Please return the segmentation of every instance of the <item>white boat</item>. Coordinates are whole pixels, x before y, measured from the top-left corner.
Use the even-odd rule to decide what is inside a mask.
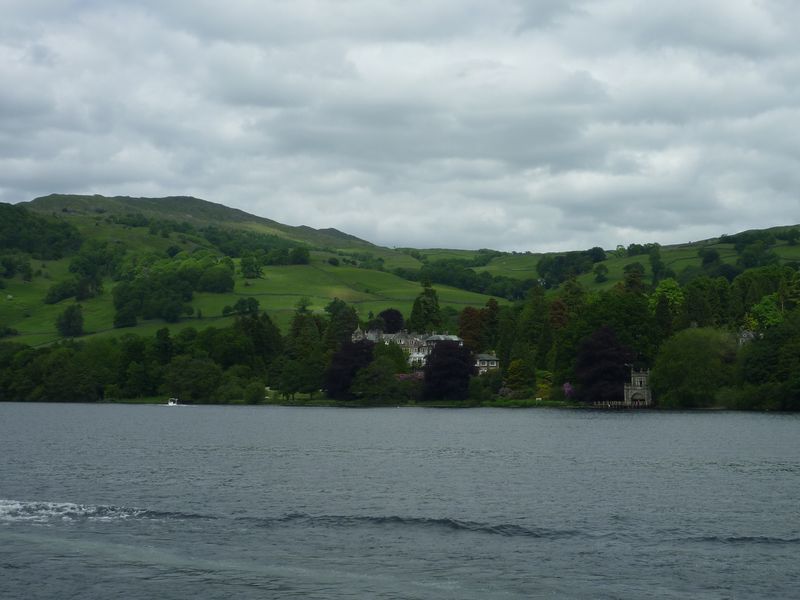
[[[178,399],[176,398],[169,398],[168,401],[167,405],[170,406],[178,406]]]

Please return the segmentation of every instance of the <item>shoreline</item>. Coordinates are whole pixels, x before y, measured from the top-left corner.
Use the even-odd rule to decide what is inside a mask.
[[[251,404],[242,402],[224,403],[182,403],[178,406],[249,407],[329,408],[354,409],[396,408],[467,409],[489,408],[510,409],[543,409],[586,410],[609,413],[654,412],[754,412],[762,413],[783,412],[790,413],[794,411],[781,411],[738,409],[726,407],[664,408],[655,407],[641,408],[630,408],[620,407],[610,408],[558,401],[528,401],[493,403],[489,402],[439,402],[404,404],[365,404],[322,399],[311,401],[280,402],[274,401]],[[0,403],[30,404],[133,405],[169,406],[163,398],[142,398],[138,399],[117,399],[89,402],[30,401],[8,400]]]

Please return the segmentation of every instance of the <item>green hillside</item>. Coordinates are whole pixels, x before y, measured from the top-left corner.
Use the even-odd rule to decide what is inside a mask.
[[[660,251],[663,263],[678,275],[687,268],[700,268],[702,262],[698,253],[702,248],[715,250],[719,253],[722,264],[736,265],[739,256],[732,243],[721,243],[718,238],[690,243],[661,246]],[[486,272],[493,275],[521,279],[538,278],[537,266],[541,258],[548,254],[528,252],[524,253],[514,252],[504,254],[493,259],[486,265],[472,268],[478,273]],[[642,263],[647,277],[653,275],[647,255],[617,257],[614,252],[608,252],[606,261],[602,261],[608,268],[607,281],[600,283],[596,282],[594,274],[590,272],[578,276],[578,280],[589,290],[609,289],[622,280],[624,266],[634,262]],[[793,245],[783,240],[776,240],[772,249],[783,264],[800,261],[800,245]],[[474,254],[469,252],[421,249],[418,252],[430,260],[440,260],[444,258],[470,259]],[[788,228],[780,227],[763,230],[767,232],[779,233]]]
[[[276,235],[317,246],[329,246],[333,248],[371,248],[373,244],[334,229],[317,230],[306,226],[294,227],[219,204],[191,197],[138,198],[126,197],[107,197],[96,195],[70,195],[52,194],[20,205],[40,213],[61,213],[61,216],[76,217],[80,216],[96,218],[112,215],[140,214],[167,220],[184,221],[194,224],[226,224]]]
[[[311,248],[309,264],[264,266],[260,277],[246,280],[240,272],[241,259],[233,258],[236,269],[233,291],[229,293],[194,292],[191,302],[194,313],[168,326],[176,331],[186,327],[224,326],[234,319],[222,315],[223,307],[233,305],[240,298],[255,297],[281,328],[285,329],[300,298],[310,299],[312,310],[321,311],[333,299],[337,297],[355,306],[362,320],[391,306],[408,315],[420,288],[418,283],[403,279],[387,271],[395,267],[416,268],[421,263],[407,254],[376,246],[335,230],[315,230],[303,227],[294,228],[219,205],[192,198],[143,199],[53,195],[20,205],[54,223],[70,223],[86,240],[105,243],[107,247],[124,249],[126,257],[157,256],[166,260],[170,248],[190,255],[198,251],[219,252],[195,229],[187,232],[153,229],[152,220],[191,223],[199,227],[207,225],[276,236]],[[57,259],[28,258],[32,274],[29,281],[19,274],[9,278],[1,278],[0,326],[16,329],[15,341],[35,345],[50,343],[60,338],[55,326],[56,319],[75,299],[69,298],[47,305],[44,298],[53,284],[72,278],[69,268],[73,254]],[[87,336],[119,335],[128,332],[147,335],[164,326],[163,319],[140,319],[135,328],[114,328],[113,292],[117,284],[110,276],[102,279],[103,294],[81,300]],[[459,310],[467,305],[483,306],[490,297],[446,286],[437,286],[442,306]],[[130,215],[142,215],[151,220],[151,226],[130,225]],[[382,265],[383,271],[355,266],[364,262]]]
[[[336,230],[288,226],[232,208],[191,197],[143,198],[61,195],[51,195],[18,205],[13,211],[28,210],[26,230],[37,231],[35,239],[18,241],[12,227],[0,230],[0,255],[18,255],[29,264],[30,273],[1,278],[0,326],[18,331],[11,339],[35,345],[51,343],[59,338],[54,321],[74,299],[69,297],[52,304],[43,301],[53,285],[75,277],[69,270],[80,242],[70,238],[69,230],[76,231],[86,244],[101,244],[109,254],[116,252],[128,263],[162,264],[178,253],[180,257],[204,256],[231,257],[236,275],[228,293],[194,290],[190,304],[192,313],[169,325],[174,329],[230,323],[231,318],[223,315],[224,308],[247,296],[254,297],[283,329],[301,298],[309,298],[312,310],[320,311],[335,297],[354,305],[362,320],[391,306],[408,315],[421,286],[414,279],[430,277],[440,296],[442,306],[458,310],[468,305],[483,306],[492,295],[502,301],[524,297],[531,282],[540,278],[537,267],[542,258],[558,255],[480,250],[427,249],[393,249],[381,247]],[[114,291],[119,278],[102,275],[102,294],[80,299],[88,335],[117,335],[130,330],[145,335],[165,325],[161,318],[140,318],[135,328],[114,328]],[[699,250],[716,250],[720,264],[736,265],[742,250],[729,238],[659,247],[661,262],[677,277],[689,277],[703,265]],[[649,281],[652,271],[648,254],[628,256],[624,248],[605,252],[606,259],[589,265],[607,267],[606,281],[599,282],[591,269],[577,276],[587,290],[604,290],[623,280],[625,265],[640,262]],[[785,238],[786,226],[757,233],[770,235],[769,251],[781,262],[800,261],[800,247]],[[274,264],[264,255],[268,249],[285,251],[302,246],[308,250],[306,264]],[[249,252],[242,244],[261,246],[261,276],[247,279],[242,274],[242,257]],[[226,242],[208,232],[234,236]],[[41,249],[50,242],[54,251],[49,253]],[[224,250],[229,241],[235,250]],[[458,279],[457,272],[471,276]]]
[[[383,260],[386,269],[401,267],[414,268],[419,266],[419,262],[406,254],[376,245],[332,228],[316,229],[305,226],[294,227],[219,204],[192,197],[136,198],[126,197],[108,197],[97,195],[74,195],[52,194],[26,203],[17,204],[37,213],[64,218],[75,225],[83,234],[93,238],[105,236],[108,240],[120,236],[108,219],[140,214],[148,218],[187,223],[196,226],[218,226],[250,231],[257,233],[276,236],[314,248],[349,254],[368,254]],[[130,227],[125,227],[125,236],[140,237],[148,232],[132,232]],[[94,232],[90,231],[100,226],[104,229]]]

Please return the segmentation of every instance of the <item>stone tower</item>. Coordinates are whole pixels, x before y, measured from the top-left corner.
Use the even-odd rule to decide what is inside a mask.
[[[624,385],[624,405],[630,407],[643,407],[652,405],[652,398],[649,386],[649,370],[639,370],[631,369],[631,382]]]

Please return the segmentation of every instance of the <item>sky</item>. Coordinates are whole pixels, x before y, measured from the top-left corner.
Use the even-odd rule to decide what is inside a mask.
[[[536,251],[573,250],[638,242],[680,243],[747,229],[800,223],[800,4],[794,0],[491,0],[128,0],[0,0],[0,201],[14,203],[54,192],[141,196],[192,195],[292,225],[333,227],[381,245]]]

